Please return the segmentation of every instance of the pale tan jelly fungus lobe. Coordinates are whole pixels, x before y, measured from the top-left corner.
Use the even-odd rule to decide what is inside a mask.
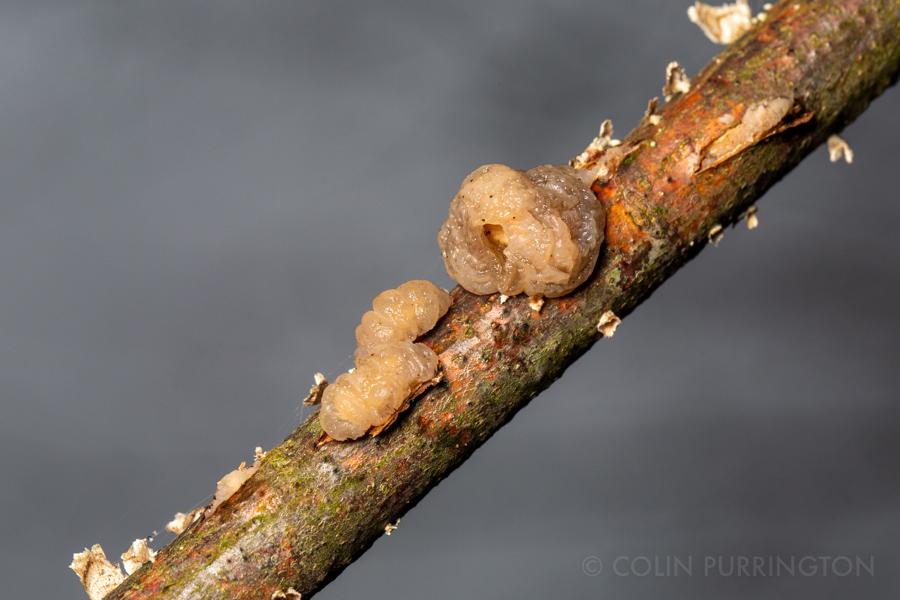
[[[436,354],[427,346],[404,341],[377,346],[372,353],[357,360],[357,368],[351,372],[342,374],[325,390],[319,416],[321,427],[334,440],[356,439],[362,436],[372,427],[385,423],[402,406],[404,402],[420,385],[434,377],[438,362]]]
[[[354,355],[357,359],[368,354],[377,346],[381,344],[400,341],[412,341],[433,328],[436,323],[447,311],[452,302],[450,295],[430,282],[423,280],[415,280],[404,283],[397,288],[380,293],[372,302],[373,310],[365,313],[356,331],[357,349]]]
[[[604,236],[605,214],[595,196],[570,167],[543,165],[524,172],[503,165],[495,164],[481,167],[468,176],[451,203],[448,218],[438,234],[438,242],[449,275],[468,291],[478,294],[500,293],[509,297],[524,292],[530,296],[558,297],[568,293],[586,280],[593,271]]]
[[[366,313],[356,331],[358,347],[355,353],[356,370],[341,375],[324,390],[319,417],[321,426],[327,435],[337,441],[359,438],[371,428],[386,423],[421,385],[433,378],[437,372],[438,358],[434,351],[426,345],[412,342],[418,337],[431,329],[448,310],[452,300],[449,294],[427,281],[412,281],[378,295],[373,302],[373,310]]]

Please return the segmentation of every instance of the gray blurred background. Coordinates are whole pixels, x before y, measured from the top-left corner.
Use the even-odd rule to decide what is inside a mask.
[[[310,413],[299,406],[317,370],[332,378],[352,366],[353,330],[376,294],[412,278],[427,278],[449,288],[434,237],[462,178],[482,163],[500,162],[519,168],[566,161],[584,148],[607,117],[623,137],[662,88],[666,63],[677,59],[692,76],[718,51],[685,16],[686,0],[583,1],[351,2],[190,1],[102,2],[21,0],[0,3],[0,445],[6,466],[0,489],[1,596],[86,599],[69,565],[72,553],[99,542],[113,558],[181,512],[209,502],[216,480],[252,455],[254,446],[274,447]],[[719,247],[707,249],[493,438],[319,596],[323,598],[798,598],[897,598],[900,591],[900,412],[898,405],[900,222],[900,92],[892,88],[844,133],[857,156],[854,164],[830,164],[822,148],[761,200],[758,230],[729,229]],[[816,575],[726,575],[729,561],[752,556],[816,560]],[[874,573],[847,569],[836,557],[874,562]],[[675,558],[694,569],[671,576]],[[709,556],[724,566],[704,572]]]

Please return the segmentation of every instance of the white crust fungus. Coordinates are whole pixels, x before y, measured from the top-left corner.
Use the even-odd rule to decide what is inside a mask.
[[[843,157],[849,165],[853,163],[853,153],[848,144],[844,139],[834,133],[828,138],[827,143],[830,161],[833,163],[838,161]]]
[[[270,600],[291,599],[295,600],[299,600],[302,598],[302,594],[296,591],[293,587],[289,587],[286,591],[277,590],[271,595]]]
[[[581,154],[570,161],[570,165],[577,170],[596,162],[598,157],[603,151],[612,146],[614,141],[612,137],[613,133],[613,127],[611,121],[608,119],[602,123],[598,134]]]
[[[604,235],[605,213],[592,192],[571,167],[543,165],[524,172],[496,164],[481,167],[468,176],[451,203],[448,218],[441,228],[438,239],[448,274],[467,290],[477,294],[501,293],[510,296],[525,292],[530,296],[558,297],[568,293],[585,281],[594,269]],[[601,128],[601,146],[609,136]]]
[[[660,123],[662,118],[657,112],[659,100],[658,97],[653,97],[649,102],[643,118],[652,125],[656,125]],[[651,141],[651,146],[655,146],[655,143]]]
[[[86,592],[91,600],[100,600],[124,581],[125,577],[118,565],[113,565],[108,561],[102,548],[99,544],[95,544],[90,550],[86,549],[82,552],[73,555],[73,561],[70,567],[79,577]]]
[[[721,224],[716,224],[710,231],[708,235],[708,240],[713,246],[717,246],[722,239],[724,235],[724,230]]]
[[[373,302],[373,310],[366,313],[356,331],[359,346],[355,353],[356,369],[341,375],[324,391],[319,417],[322,428],[329,437],[337,441],[359,438],[369,430],[388,423],[417,389],[434,378],[438,365],[438,358],[434,351],[426,345],[412,342],[418,337],[431,329],[448,310],[452,300],[449,294],[428,281],[412,281],[378,295]]]
[[[177,512],[174,517],[165,527],[166,530],[176,535],[180,534],[190,525],[195,521],[196,521],[203,515],[204,509],[203,507],[199,507],[188,513]]]
[[[121,556],[126,573],[130,575],[140,568],[144,563],[155,561],[156,552],[148,547],[148,539],[139,539],[134,541],[128,551]]]
[[[614,333],[621,321],[622,320],[611,311],[606,311],[601,317],[597,325],[597,330],[601,332],[605,338],[609,338],[613,337]]]
[[[308,396],[303,401],[303,405],[309,407],[317,405],[321,403],[322,396],[326,387],[330,384],[322,373],[316,373],[314,377],[315,383],[310,389]]]
[[[452,302],[450,295],[430,282],[422,280],[414,280],[405,283],[395,289],[384,291],[372,301],[373,310],[366,312],[356,330],[357,349],[353,356],[358,359],[371,353],[378,345],[403,341],[411,342],[434,327],[436,323],[448,310]]]
[[[669,102],[674,95],[687,93],[690,89],[690,81],[686,75],[684,69],[680,66],[678,62],[673,61],[668,64],[666,70],[666,82],[662,90],[666,101]]]
[[[398,529],[401,519],[398,518],[396,522],[394,524],[390,524],[390,523],[385,526],[385,534],[389,536],[390,536],[393,531],[397,529]]]
[[[714,43],[727,45],[735,41],[751,28],[752,18],[750,8],[746,0],[738,0],[733,4],[725,4],[721,6],[713,6],[700,2],[695,2],[694,6],[688,8],[687,14],[690,20],[699,26],[705,35]]]
[[[756,206],[754,204],[748,208],[746,215],[747,226],[750,231],[758,227],[759,221],[757,215],[758,210]]]

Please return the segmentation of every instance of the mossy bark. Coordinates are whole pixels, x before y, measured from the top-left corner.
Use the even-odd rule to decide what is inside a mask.
[[[706,245],[711,231],[737,222],[753,202],[809,152],[860,114],[872,99],[895,81],[900,70],[900,0],[824,0],[779,3],[749,33],[727,48],[694,79],[690,91],[672,99],[658,112],[659,118],[645,118],[621,144],[621,157],[611,176],[593,187],[607,211],[606,240],[593,278],[569,296],[546,301],[540,313],[531,310],[525,297],[476,296],[456,288],[453,308],[424,340],[440,354],[445,380],[424,394],[382,435],[353,442],[331,442],[315,447],[322,431],[314,414],[263,460],[261,468],[231,499],[187,530],[106,598],[111,600],[145,598],[267,599],[291,586],[307,598],[344,569],[402,515],[601,337],[595,325],[607,310],[623,318]],[[793,108],[779,128],[715,167],[701,169],[704,149],[742,117],[748,106],[773,97],[793,98]]]

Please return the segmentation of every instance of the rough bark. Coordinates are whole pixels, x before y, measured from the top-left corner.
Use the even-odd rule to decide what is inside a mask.
[[[106,598],[268,598],[291,587],[308,597],[337,575],[412,506],[601,337],[596,325],[607,310],[623,318],[707,244],[711,232],[737,222],[756,199],[830,135],[842,129],[866,108],[868,103],[896,80],[900,66],[900,0],[823,0],[815,2],[781,2],[769,11],[767,19],[721,53],[692,82],[691,91],[674,98],[658,112],[660,120],[645,117],[622,143],[609,179],[594,184],[594,190],[607,210],[606,240],[596,272],[587,283],[568,296],[547,301],[540,312],[532,311],[525,297],[476,296],[456,288],[452,310],[424,340],[440,354],[445,380],[418,398],[390,429],[378,437],[315,447],[322,431],[314,414],[265,458],[259,471],[229,500],[162,549],[156,560],[131,576]],[[703,162],[710,144],[742,118],[747,108],[765,99],[792,98],[793,108],[775,129],[718,165]]]

